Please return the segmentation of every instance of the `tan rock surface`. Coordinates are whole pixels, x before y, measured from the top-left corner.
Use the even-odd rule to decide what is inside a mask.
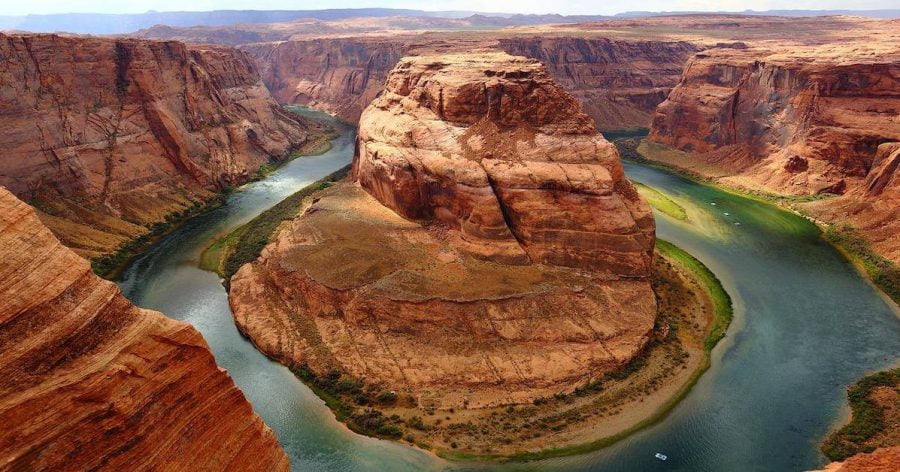
[[[146,227],[211,196],[211,192],[248,180],[262,164],[282,159],[306,139],[306,128],[276,105],[246,54],[232,49],[211,47],[188,47],[180,43],[31,34],[12,35],[0,34],[0,126],[4,131],[0,143],[5,151],[0,158],[0,185],[43,210],[42,219],[68,246],[89,257],[109,252],[128,239],[146,231]]]
[[[495,53],[425,56],[402,59],[389,77],[384,92],[362,115],[354,174],[360,184],[346,183],[324,192],[267,247],[256,262],[244,266],[231,280],[230,300],[237,323],[262,351],[293,367],[305,364],[319,375],[334,369],[376,385],[414,395],[420,403],[444,408],[477,407],[524,402],[569,390],[626,363],[643,349],[655,322],[656,302],[648,277],[654,239],[652,213],[624,178],[615,148],[600,137],[588,118],[536,61]]]
[[[0,425],[0,470],[68,471],[89,470],[243,471],[248,470],[288,470],[287,458],[275,438],[225,372],[217,367],[205,341],[190,325],[132,305],[113,284],[94,276],[87,262],[62,245],[38,219],[33,209],[0,187]]]
[[[604,271],[613,275],[648,276],[655,228],[648,205],[642,201],[624,175],[615,147],[602,138],[576,101],[551,80],[545,68],[535,61],[498,52],[414,57],[401,60],[387,79],[385,90],[361,116],[353,177],[380,202],[410,220],[437,221],[460,231],[460,245],[473,254],[499,262],[523,264],[529,261]]]

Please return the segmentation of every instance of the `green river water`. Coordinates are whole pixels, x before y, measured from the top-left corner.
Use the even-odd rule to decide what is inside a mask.
[[[712,366],[683,401],[664,420],[609,447],[589,454],[522,464],[453,464],[406,445],[355,435],[337,422],[324,403],[282,366],[264,357],[236,329],[228,306],[227,295],[217,275],[197,268],[200,252],[216,237],[243,223],[299,189],[351,162],[356,130],[323,114],[305,111],[316,118],[331,121],[342,133],[326,154],[295,159],[267,178],[230,195],[225,206],[192,219],[156,244],[127,268],[120,284],[125,294],[139,305],[193,324],[205,336],[220,366],[225,367],[261,417],[275,431],[296,470],[332,471],[479,470],[728,471],[804,471],[825,464],[817,445],[845,411],[845,387],[871,371],[895,365],[900,357],[900,320],[894,310],[839,254],[820,238],[816,227],[802,218],[758,202],[705,186],[652,167],[626,163],[628,177],[657,189],[685,207],[690,220],[682,222],[657,214],[658,235],[693,254],[715,272],[735,301],[735,319],[725,339],[713,351]],[[655,451],[669,455],[665,462],[654,459]]]

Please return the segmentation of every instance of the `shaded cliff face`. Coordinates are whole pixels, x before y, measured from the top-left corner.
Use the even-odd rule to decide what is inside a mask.
[[[657,111],[649,139],[681,150],[698,154],[700,158],[738,175],[735,182],[784,194],[843,193],[847,188],[862,185],[873,165],[879,144],[900,140],[900,123],[896,120],[900,109],[900,63],[895,61],[896,56],[841,58],[777,56],[773,51],[714,49],[697,55],[686,68],[682,80]]]
[[[578,100],[600,129],[648,128],[653,111],[677,82],[683,66],[697,47],[686,42],[664,41],[634,41],[564,37],[513,37],[469,39],[462,33],[443,35],[428,35],[426,39],[399,35],[367,38],[335,38],[248,45],[241,47],[258,62],[264,81],[280,102],[315,106],[352,121],[357,121],[362,111],[380,91],[391,68],[403,55],[432,53],[439,50],[493,49],[536,59],[545,64],[556,81]]]
[[[682,41],[626,41],[601,38],[586,38],[518,37],[498,39],[499,47],[510,54],[530,57],[544,64],[557,82],[580,102],[585,112],[593,118],[598,128],[605,130],[648,128],[654,111],[679,81],[683,67],[692,55],[700,49],[697,45]]]
[[[190,325],[132,305],[113,284],[95,277],[86,261],[62,245],[38,219],[33,209],[0,187],[0,419],[0,468],[7,470],[178,470],[288,470],[288,462],[273,433],[266,427],[225,372],[217,367],[205,341]]]
[[[648,139],[688,153],[666,161],[718,178],[728,184],[787,195],[838,194],[842,197],[795,204],[818,219],[832,223],[849,223],[857,227],[879,253],[896,262],[900,262],[900,238],[896,238],[900,196],[896,183],[897,149],[900,135],[900,48],[896,42],[872,40],[868,43],[854,43],[790,49],[712,49],[698,54],[686,68],[682,80],[658,109]]]
[[[576,102],[551,80],[545,68],[533,60],[497,52],[416,56],[402,59],[390,74],[383,93],[362,114],[353,174],[358,183],[343,183],[314,197],[307,210],[277,236],[256,262],[243,266],[231,280],[230,300],[238,325],[265,353],[289,365],[303,366],[320,375],[335,369],[376,387],[410,394],[423,407],[478,408],[517,403],[572,390],[589,379],[622,366],[644,349],[656,318],[656,304],[648,275],[655,230],[650,210],[624,178],[615,148],[601,137]]]
[[[371,102],[380,91],[388,72],[410,47],[407,41],[393,41],[388,37],[380,40],[350,39],[321,39],[246,45],[242,47],[257,62],[263,80],[278,102],[300,105],[307,105],[336,115],[351,121],[356,121],[365,107]]]
[[[146,230],[144,226],[161,220],[170,212],[184,210],[216,190],[245,181],[261,164],[281,159],[307,138],[305,128],[276,104],[261,81],[251,61],[241,52],[225,48],[189,48],[180,43],[36,35],[0,35],[0,124],[3,128],[4,153],[0,158],[0,184],[43,211],[42,218],[65,243],[87,257],[111,251],[125,240]]]

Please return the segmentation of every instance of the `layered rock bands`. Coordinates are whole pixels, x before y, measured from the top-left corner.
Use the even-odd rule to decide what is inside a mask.
[[[169,213],[182,211],[212,196],[211,192],[243,182],[253,175],[261,164],[280,160],[306,139],[306,128],[277,104],[262,83],[251,60],[243,53],[229,48],[188,47],[180,43],[49,35],[0,35],[0,147],[0,184],[41,210],[41,218],[69,247],[90,258],[112,251],[128,239],[145,232],[148,225],[162,221]]]
[[[188,324],[133,306],[113,284],[95,277],[87,261],[63,246],[41,222],[33,209],[0,187],[0,395],[0,470],[21,471],[145,470],[194,471],[288,470],[288,461],[271,430],[265,426],[227,374],[219,368],[201,335]]]

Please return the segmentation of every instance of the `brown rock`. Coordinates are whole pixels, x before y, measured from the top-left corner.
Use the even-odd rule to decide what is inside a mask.
[[[895,40],[880,40],[873,34],[872,38],[838,44],[769,49],[712,49],[698,54],[685,70],[682,80],[656,112],[649,140],[689,153],[670,162],[720,179],[724,183],[773,193],[795,195],[838,194],[844,197],[797,204],[818,219],[833,223],[850,223],[857,227],[879,252],[895,262],[900,262],[900,238],[896,238],[900,194],[895,190],[896,148],[900,134],[900,44]]]
[[[230,300],[237,324],[263,352],[291,366],[304,365],[320,375],[334,369],[387,390],[410,393],[424,406],[478,408],[508,403],[523,403],[572,389],[622,365],[639,353],[650,339],[656,315],[655,298],[648,278],[654,228],[651,213],[624,178],[615,148],[600,137],[589,119],[536,61],[495,52],[412,57],[401,60],[388,78],[384,93],[362,114],[354,173],[360,184],[344,183],[323,193],[268,246],[257,261],[241,268],[231,281]]]
[[[424,56],[402,59],[387,80],[385,90],[361,116],[353,175],[376,199],[408,219],[440,222],[460,231],[461,242],[471,254],[500,262],[521,264],[529,261],[606,271],[615,275],[648,276],[655,229],[649,208],[638,196],[624,176],[615,147],[603,139],[575,101],[551,80],[544,67],[532,60],[496,53]]]
[[[288,470],[288,462],[273,433],[265,426],[227,374],[217,367],[205,341],[190,325],[132,305],[113,284],[94,276],[87,262],[62,245],[38,219],[33,209],[0,187],[0,419],[0,469],[45,471],[112,470],[220,471],[225,470]]]
[[[146,231],[145,227],[211,196],[214,191],[246,181],[264,163],[280,160],[306,139],[306,128],[275,104],[246,54],[229,48],[187,47],[181,43],[29,34],[0,36],[0,125],[3,129],[3,154],[0,158],[0,184],[42,210],[41,218],[67,244],[86,257],[107,253],[129,238]]]
[[[314,106],[352,121],[358,120],[362,111],[382,89],[388,73],[403,55],[431,54],[437,51],[462,51],[489,48],[536,59],[545,64],[556,81],[578,100],[600,129],[645,128],[649,126],[653,111],[678,81],[683,66],[697,47],[686,42],[613,40],[601,38],[502,36],[495,39],[488,36],[473,40],[463,33],[427,34],[428,40],[403,35],[370,37],[313,39],[254,44],[242,46],[259,64],[263,80],[281,102]]]

